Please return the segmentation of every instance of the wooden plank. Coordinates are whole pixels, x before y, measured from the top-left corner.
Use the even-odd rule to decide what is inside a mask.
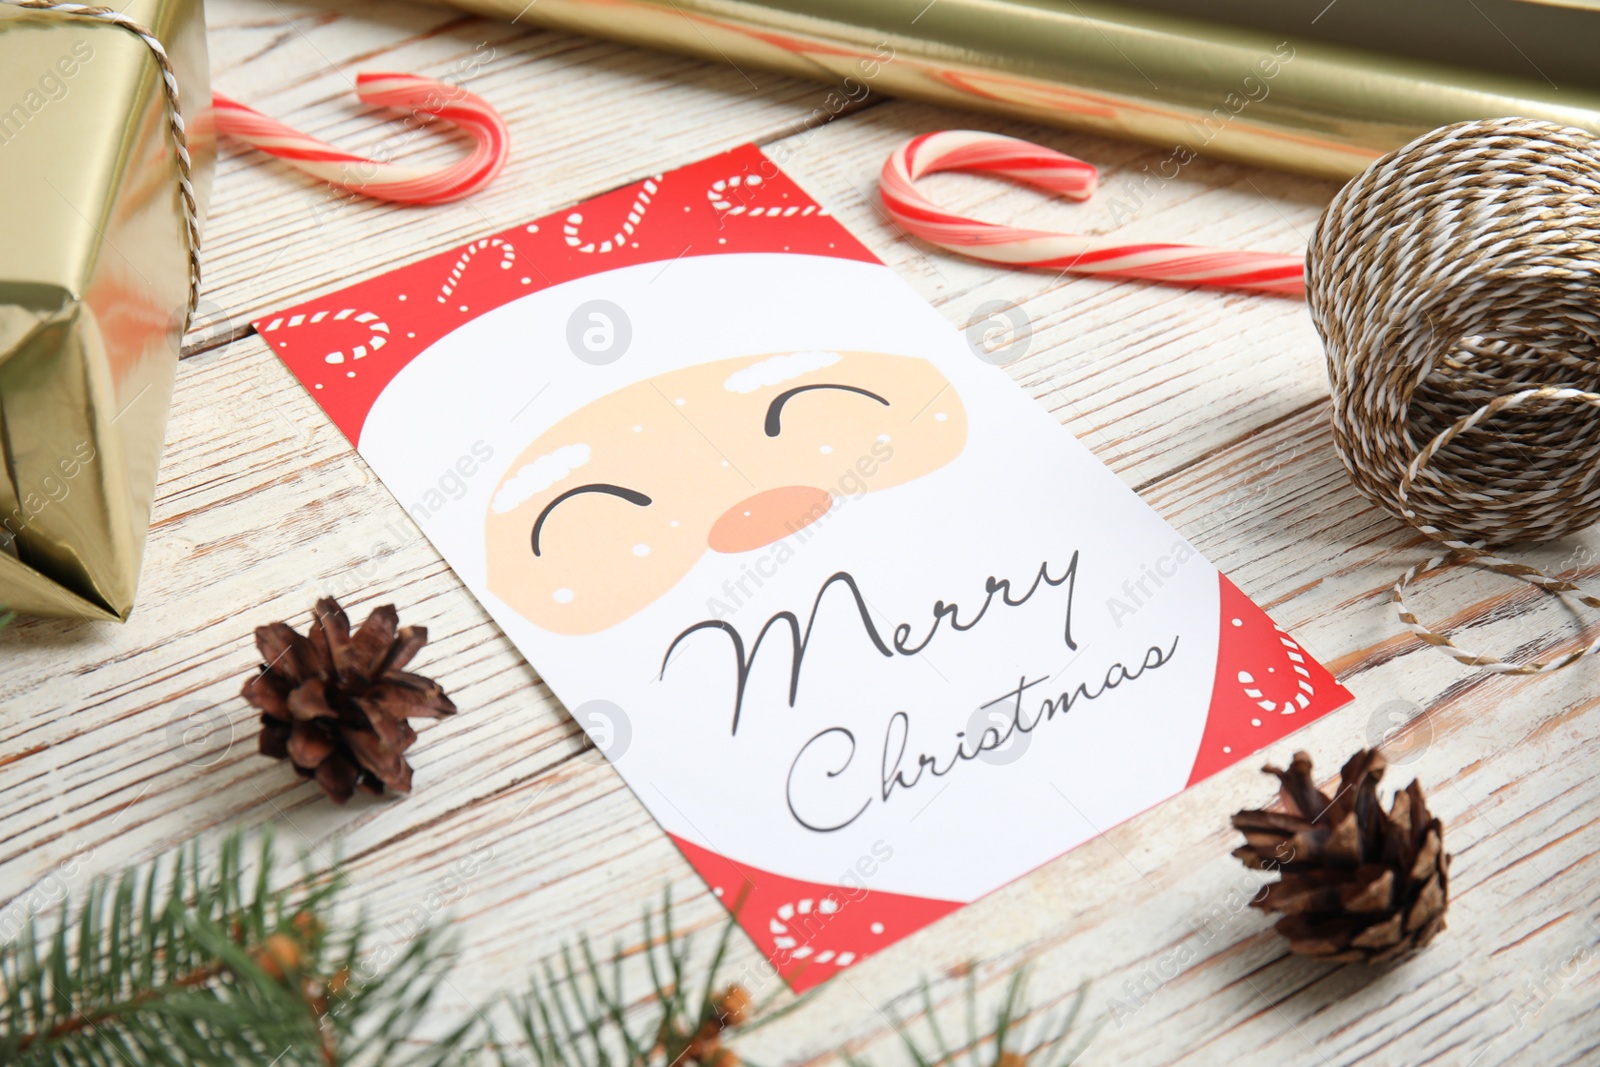
[[[1398,633],[1384,589],[1422,550],[1417,538],[1355,496],[1328,443],[1319,347],[1298,303],[993,270],[919,248],[895,235],[871,206],[871,182],[885,151],[903,136],[971,118],[896,102],[772,146],[787,168],[961,327],[991,299],[1025,306],[1035,328],[1028,355],[1007,370],[1326,662],[1359,698],[1269,753],[1309,749],[1325,773],[1400,717],[1425,744],[1393,777],[1425,781],[1457,855],[1451,928],[1427,954],[1391,973],[1331,970],[1288,958],[1260,917],[1233,904],[1253,883],[1230,857],[1226,815],[1271,793],[1253,764],[1233,768],[854,969],[739,1044],[755,1063],[821,1063],[843,1044],[896,1063],[885,1005],[910,1019],[923,974],[948,1012],[961,988],[947,973],[974,959],[987,996],[1021,963],[1033,961],[1035,1004],[1059,1005],[1088,978],[1091,1014],[1116,1011],[1086,1063],[1558,1063],[1590,1060],[1596,893],[1595,699],[1588,666],[1538,681],[1478,677]],[[612,770],[583,753],[570,719],[287,372],[253,336],[194,355],[182,365],[138,611],[127,626],[24,620],[0,637],[0,902],[50,897],[62,862],[83,856],[71,883],[204,829],[269,823],[323,866],[339,851],[384,943],[405,937],[416,921],[454,919],[465,959],[434,1029],[490,1001],[577,932],[635,947],[637,911],[670,885],[688,927],[713,926],[721,910]],[[534,33],[507,37],[506,86],[544,85],[575,107],[587,99],[598,143],[585,145],[576,119],[544,178],[531,171],[486,224],[470,215],[352,207],[313,234],[288,233],[315,193],[272,165],[230,155],[220,176],[212,283],[239,319],[775,128],[813,93],[750,101],[716,69]],[[390,600],[436,635],[418,665],[448,686],[464,714],[420,729],[414,797],[333,808],[283,766],[253,755],[253,717],[235,694],[255,663],[249,629],[279,617],[304,623],[314,595],[338,592],[356,613]],[[221,88],[296,121],[314,117],[345,144],[360,138],[317,53],[346,69],[375,49],[386,66],[441,69],[499,28],[420,9],[365,6],[346,29],[325,9],[291,9],[293,35],[262,6],[235,0],[214,8]],[[1305,233],[1329,187],[1218,164],[1192,164],[1128,225],[1165,238],[1289,250]],[[1530,653],[1573,636],[1562,609],[1501,579],[1461,570],[1426,583],[1418,607],[1490,647]],[[996,217],[1091,229],[1112,222],[1110,202],[1068,207],[983,181],[934,178],[949,203]],[[1103,164],[1110,194],[1162,153],[1023,127],[1006,127]],[[631,162],[625,143],[641,113],[666,115],[677,63],[690,83],[682,120]],[[1593,538],[1542,555],[1595,571]],[[732,965],[762,984],[754,949],[739,938]],[[621,108],[604,84],[649,87]],[[517,127],[547,121],[531,93]],[[284,262],[251,276],[268,247]]]
[[[27,707],[52,687],[71,715],[33,718],[5,746],[50,743],[46,772],[5,782],[6,885],[24,884],[89,842],[95,869],[209,825],[275,821],[286,838],[328,858],[339,835],[358,897],[393,937],[417,914],[456,914],[472,966],[455,983],[476,1004],[579,929],[606,943],[633,933],[636,909],[670,882],[694,925],[710,923],[717,907],[610,769],[577,759],[571,724],[425,544],[385,547],[367,604],[395,595],[442,637],[424,656],[468,713],[423,730],[416,797],[337,811],[284,769],[249,754],[250,716],[232,693],[255,659],[243,634],[252,623],[305,611],[305,594],[363,565],[363,547],[383,541],[392,507],[254,340],[186,363],[177,410],[186,447],[171,456],[150,566],[162,583],[145,601],[161,619],[140,636],[148,648],[108,647],[94,671],[41,684],[76,625],[23,623]],[[1480,1062],[1515,1062],[1503,994],[1567,959],[1594,912],[1594,793],[1586,784],[1595,705],[1582,670],[1535,682],[1477,678],[1397,633],[1382,595],[1416,540],[1354,496],[1327,443],[1324,411],[1316,408],[1150,487],[1146,496],[1319,655],[1338,664],[1359,702],[1275,748],[1274,759],[1305,746],[1330,773],[1343,753],[1373,738],[1373,715],[1395,700],[1426,707],[1431,746],[1403,770],[1429,783],[1459,855],[1452,930],[1415,965],[1427,976],[1472,962],[1498,1000],[1465,1000],[1417,1031],[1412,1021],[1438,1005],[1369,990],[1287,958],[1253,913],[1234,914],[1180,974],[1153,991],[1133,1025],[1105,1032],[1104,1062],[1173,1063],[1195,1041],[1194,1063],[1239,1045],[1295,1054],[1289,1022],[1340,1063],[1377,1050],[1402,1062],[1447,1032],[1491,1049]],[[842,1043],[863,1043],[887,1059],[879,1006],[908,995],[918,979],[979,959],[989,989],[1024,958],[1035,957],[1044,1004],[1091,977],[1101,1011],[1127,982],[1148,983],[1244,877],[1228,853],[1227,812],[1269,795],[1252,766],[1240,766],[1112,832],[822,988],[805,1009],[746,1040],[756,1062],[808,1062]],[[1424,590],[1431,617],[1478,620],[1470,632],[1497,647],[1558,639],[1570,625],[1559,610],[1463,571]],[[238,730],[238,748],[213,766],[186,765],[163,735],[173,701],[194,698],[220,710]],[[1552,996],[1527,1033],[1581,1036],[1580,994]],[[257,458],[275,441],[304,450],[277,462]],[[45,825],[18,832],[16,817],[43,810]],[[242,499],[268,522],[241,530]],[[458,873],[488,846],[494,851],[470,879]],[[200,398],[220,396],[229,404],[218,417]],[[203,561],[209,584],[180,572]],[[99,697],[71,699],[88,677]],[[954,998],[957,983],[938,983],[941,1004]]]

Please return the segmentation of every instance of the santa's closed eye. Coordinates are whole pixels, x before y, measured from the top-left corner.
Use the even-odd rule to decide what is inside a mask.
[[[591,483],[568,490],[557,496],[541,510],[532,526],[531,539],[532,552],[536,556],[541,556],[540,539],[542,527],[554,509],[569,499],[583,494],[600,493],[617,497],[637,506],[649,506],[653,502],[650,497],[640,492],[623,487],[606,483]]]
[[[885,406],[890,406],[890,402],[878,394],[859,387],[842,384],[819,383],[794,387],[781,393],[770,402],[765,417],[765,433],[767,437],[777,437],[781,431],[781,412],[786,403],[795,396],[812,390],[836,390],[850,392],[872,399]]]

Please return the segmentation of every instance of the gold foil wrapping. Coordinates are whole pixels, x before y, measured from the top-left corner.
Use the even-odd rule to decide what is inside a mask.
[[[0,605],[30,613],[125,619],[132,605],[147,531],[188,295],[188,255],[174,152],[157,65],[147,44],[127,29],[59,14],[0,6],[0,234]],[[169,52],[192,129],[210,102],[202,0],[134,0],[121,9],[160,39]],[[205,202],[213,153],[200,136],[191,141],[197,194]]]
[[[1435,127],[1467,119],[1519,114],[1600,130],[1600,94],[1558,89],[1545,83],[1383,55],[1090,0],[448,0],[474,12],[699,55],[755,74],[765,68],[835,83],[832,96],[819,98],[819,119],[875,89],[888,94],[962,106],[1322,177],[1349,178],[1378,156]],[[1600,12],[1593,33],[1600,42]]]

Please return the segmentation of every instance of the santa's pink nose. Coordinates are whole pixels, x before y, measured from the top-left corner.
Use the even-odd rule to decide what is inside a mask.
[[[831,507],[833,498],[827,491],[809,486],[787,486],[757,493],[736,504],[719,517],[710,529],[707,540],[710,548],[723,553],[745,552],[771,544],[801,529],[823,516]]]

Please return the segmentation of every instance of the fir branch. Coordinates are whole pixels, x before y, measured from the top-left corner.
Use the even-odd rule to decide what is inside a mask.
[[[651,981],[640,1005],[631,1009],[623,978],[624,951],[619,946],[608,961],[597,960],[587,939],[580,940],[576,953],[565,948],[555,961],[546,961],[525,995],[507,1002],[523,1040],[514,1047],[496,1047],[501,1067],[640,1067],[737,1067],[739,1059],[721,1043],[725,1033],[739,1025],[749,1011],[750,996],[737,984],[721,985],[718,980],[736,922],[731,916],[724,926],[695,993],[691,962],[692,938],[676,932],[668,893],[658,923],[647,908],[643,916],[644,962]]]
[[[925,1048],[912,1039],[901,1019],[891,1017],[914,1067],[1062,1067],[1072,1067],[1089,1047],[1099,1030],[1100,1023],[1094,1024],[1075,1041],[1069,1041],[1080,1019],[1089,989],[1087,981],[1080,986],[1067,1010],[1056,1017],[1048,1013],[1032,1028],[1025,1024],[1031,1011],[1025,1007],[1028,968],[1019,968],[1008,984],[1004,997],[985,1026],[979,1027],[980,1010],[975,968],[970,968],[964,1001],[967,1035],[965,1042],[956,1048],[945,1038],[927,981],[920,986],[920,1000],[933,1045]],[[847,1051],[843,1057],[848,1067],[869,1067]]]
[[[730,916],[697,983],[691,963],[690,938],[675,932],[670,896],[666,898],[658,922],[647,909],[643,919],[644,959],[651,981],[631,1013],[621,974],[624,953],[619,946],[609,961],[597,961],[586,939],[547,962],[527,993],[508,1004],[525,1041],[495,1048],[501,1067],[732,1067],[740,1067],[740,1058],[722,1042],[750,1015],[750,996],[738,985],[718,981],[736,920]],[[947,1039],[926,981],[920,988],[921,1005],[934,1044],[928,1049],[918,1046],[898,1019],[893,1020],[912,1067],[1073,1067],[1098,1033],[1099,1022],[1077,1034],[1090,986],[1082,984],[1065,1010],[1038,1016],[1027,1006],[1027,968],[1020,969],[1009,982],[1003,1000],[982,1025],[975,969],[970,969],[964,999],[967,1039],[955,1048]],[[869,1067],[846,1051],[841,1057],[849,1067]],[[769,1021],[788,1007],[761,1019]]]
[[[432,1044],[413,1037],[442,982],[448,950],[434,931],[424,930],[393,960],[367,952],[365,922],[338,929],[331,920],[343,879],[306,873],[285,888],[270,887],[275,854],[270,832],[263,832],[254,864],[246,864],[241,834],[227,835],[209,864],[193,840],[116,878],[95,878],[79,902],[66,901],[47,934],[30,915],[16,939],[0,947],[0,1064],[18,1067],[89,1064],[119,1067],[198,1067],[250,1063],[291,1067],[430,1067],[495,1059],[506,1067],[739,1067],[740,1059],[722,1042],[751,1015],[750,996],[741,986],[719,980],[737,921],[728,918],[708,959],[692,956],[692,937],[677,932],[669,894],[658,915],[643,916],[645,987],[629,991],[624,981],[624,951],[600,961],[586,939],[545,961],[527,993],[504,1001],[524,1040],[484,1046],[477,1016]],[[925,982],[920,1001],[933,1044],[926,1050],[895,1020],[913,1067],[1072,1067],[1099,1026],[1071,1042],[1088,992],[1085,984],[1060,1019],[1044,1016],[1028,1026],[1025,968],[1013,977],[997,1010],[980,1028],[976,978],[970,971],[965,1000],[967,1038],[958,1048],[948,1041]],[[846,1052],[850,1067],[865,1067]]]
[[[270,832],[262,834],[253,877],[248,876],[241,834],[224,837],[213,862],[202,862],[200,844],[193,841],[119,877],[94,879],[79,902],[65,901],[51,931],[42,933],[37,917],[29,916],[16,939],[0,948],[0,1063],[22,1067],[78,1063],[173,1067],[211,1067],[225,1063],[274,1063],[281,1067],[348,1067],[355,1064],[444,1063],[466,1038],[463,1030],[408,1061],[396,1058],[399,1038],[369,1042],[366,1037],[395,1033],[425,1007],[440,979],[438,938],[426,932],[382,972],[362,973],[364,922],[330,935],[327,918],[342,884],[338,875],[318,879],[307,873],[284,889],[269,888],[275,853]]]

